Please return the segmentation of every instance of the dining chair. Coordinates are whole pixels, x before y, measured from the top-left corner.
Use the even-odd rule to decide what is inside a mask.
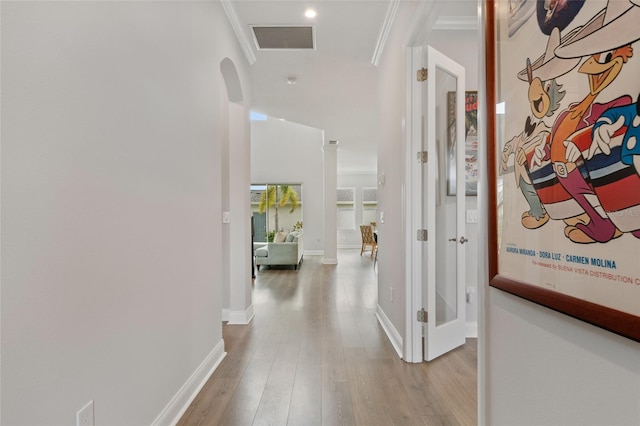
[[[378,239],[378,235],[375,231],[374,234],[374,239],[376,243],[375,251],[375,255],[373,267],[375,268],[377,262],[378,248],[379,250]]]
[[[368,225],[362,225],[360,226],[362,241],[361,251],[360,255],[362,255],[366,250],[369,245],[371,249],[371,257],[373,257],[377,246],[373,233],[372,226]]]

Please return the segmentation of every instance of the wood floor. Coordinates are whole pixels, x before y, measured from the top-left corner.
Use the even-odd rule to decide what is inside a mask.
[[[371,258],[350,250],[339,252],[339,265],[322,265],[320,257],[306,257],[298,271],[291,269],[261,269],[257,274],[254,291],[255,318],[250,325],[224,325],[223,330],[225,349],[228,354],[181,419],[179,426],[207,425],[477,425],[477,352],[475,339],[468,339],[466,345],[428,364],[407,364],[399,358],[376,319],[377,290],[376,277]]]

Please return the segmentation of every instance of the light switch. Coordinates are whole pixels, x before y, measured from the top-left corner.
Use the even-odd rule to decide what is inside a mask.
[[[223,223],[230,223],[230,212],[223,212]]]
[[[478,223],[478,210],[467,210],[466,213],[466,222],[469,223]]]

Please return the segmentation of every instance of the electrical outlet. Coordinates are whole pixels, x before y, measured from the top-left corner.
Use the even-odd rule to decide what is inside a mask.
[[[466,303],[474,303],[473,296],[475,293],[475,288],[473,287],[467,287],[466,290]]]
[[[76,426],[95,426],[94,411],[94,402],[95,401],[91,400],[82,408],[76,413]]]
[[[393,302],[394,300],[394,288],[392,287],[390,287],[390,301]]]

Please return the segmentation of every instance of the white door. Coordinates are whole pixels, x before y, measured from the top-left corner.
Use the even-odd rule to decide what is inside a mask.
[[[423,359],[429,361],[465,343],[465,148],[465,75],[464,68],[433,48],[428,46],[414,50],[414,63],[422,63],[427,70],[427,80],[417,84],[415,93],[420,101],[414,103],[413,121],[418,121],[419,131],[414,122],[414,140],[419,152],[427,152],[417,156],[413,195],[419,199],[413,203],[416,246],[414,253],[414,267],[413,278],[418,280],[419,310],[427,313],[416,315],[416,321],[422,322]],[[416,109],[420,111],[419,121],[415,113]]]

